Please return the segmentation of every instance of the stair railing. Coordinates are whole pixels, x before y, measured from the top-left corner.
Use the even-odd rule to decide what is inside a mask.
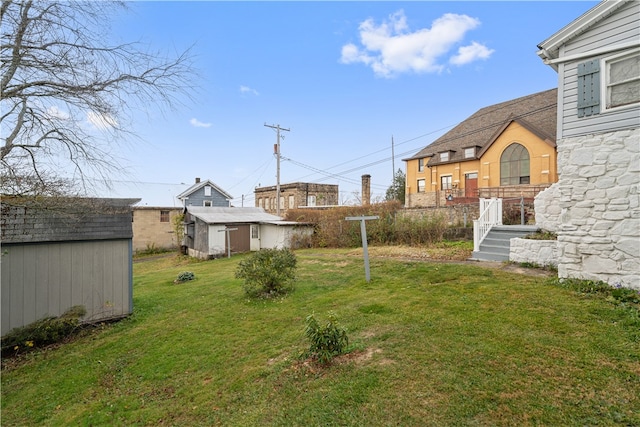
[[[474,225],[474,251],[479,251],[480,245],[494,225],[502,225],[502,198],[492,198],[490,199],[480,198],[480,214],[478,219],[473,221]]]

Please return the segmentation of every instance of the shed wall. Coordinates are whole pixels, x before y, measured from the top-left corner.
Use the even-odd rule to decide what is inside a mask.
[[[77,242],[62,242],[39,244],[17,244],[3,245],[1,277],[1,331],[2,335],[14,328],[24,326],[47,316],[58,316],[74,305],[83,305],[88,312],[83,320],[96,321],[130,315],[133,309],[132,290],[131,240],[127,239]]]

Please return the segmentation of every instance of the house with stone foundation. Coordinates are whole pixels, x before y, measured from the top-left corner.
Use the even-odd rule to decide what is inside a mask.
[[[606,281],[610,284],[640,289],[640,1],[603,1],[538,45],[538,56],[558,73],[558,88],[557,157],[559,181],[536,198],[536,221],[541,227],[557,233],[558,271],[559,278],[575,278]]]

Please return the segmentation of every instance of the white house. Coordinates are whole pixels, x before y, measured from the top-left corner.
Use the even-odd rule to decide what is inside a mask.
[[[640,1],[603,1],[540,44],[538,54],[543,61],[558,72],[558,113],[557,146],[559,181],[540,195],[536,205],[536,221],[546,229],[555,229],[558,235],[558,274],[560,278],[577,278],[604,281],[640,290]]]

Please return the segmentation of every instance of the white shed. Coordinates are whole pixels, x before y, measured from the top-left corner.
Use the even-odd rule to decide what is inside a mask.
[[[313,229],[309,224],[283,220],[278,216],[266,213],[264,209],[252,207],[244,208],[203,207],[189,206],[185,209],[185,239],[184,244],[189,255],[200,258],[213,258],[225,256],[229,252],[238,253],[258,250],[268,248],[291,248],[294,236],[307,235],[313,234]]]

